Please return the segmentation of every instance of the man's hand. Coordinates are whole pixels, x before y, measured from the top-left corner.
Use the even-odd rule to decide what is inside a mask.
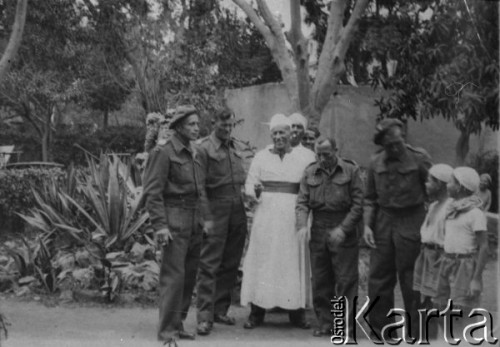
[[[470,284],[469,291],[468,295],[471,297],[476,297],[480,294],[482,290],[482,286],[479,280],[473,279]]]
[[[339,227],[335,228],[329,232],[328,239],[327,243],[330,250],[332,251],[336,249],[345,239],[346,236],[344,231]]]
[[[168,245],[169,242],[173,240],[173,237],[169,229],[167,228],[163,228],[155,232],[155,234],[156,242],[159,247],[162,247]]]
[[[310,236],[309,233],[309,229],[307,227],[303,227],[298,230],[298,237],[301,242],[305,241],[309,241]]]
[[[255,184],[254,186],[254,190],[256,198],[259,199],[263,190],[263,188],[262,184]]]
[[[204,222],[203,233],[207,236],[211,235],[213,232],[214,226],[214,222],[210,220],[211,221],[206,221]]]
[[[373,230],[372,232],[371,228],[366,225],[365,225],[364,229],[364,233],[363,237],[365,242],[368,246],[372,248],[376,248],[376,245],[375,240],[373,234]]]

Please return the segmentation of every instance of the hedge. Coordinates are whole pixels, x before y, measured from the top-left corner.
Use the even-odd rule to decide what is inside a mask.
[[[64,171],[58,168],[28,168],[24,169],[18,169],[0,170],[0,217],[2,220],[7,219],[17,219],[16,213],[27,213],[34,205],[34,198],[32,192],[32,187],[38,187],[42,186],[43,182],[54,179],[59,180],[65,177]]]
[[[52,161],[68,166],[72,162],[77,166],[86,166],[85,153],[74,145],[76,144],[84,148],[91,153],[97,156],[102,152],[128,153],[135,154],[143,151],[146,127],[129,126],[118,126],[94,130],[91,125],[80,124],[72,127],[65,126],[60,127],[54,135],[51,151]],[[41,146],[37,136],[30,131],[17,130],[13,128],[0,128],[0,145],[16,145],[16,150],[20,150],[23,152],[19,161],[37,161],[41,160]],[[15,157],[10,160],[15,160]]]

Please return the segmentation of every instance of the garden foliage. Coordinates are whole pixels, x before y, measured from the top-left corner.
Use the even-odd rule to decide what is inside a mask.
[[[126,288],[141,288],[147,290],[155,289],[158,280],[159,268],[155,260],[155,252],[151,238],[144,234],[149,216],[141,207],[142,201],[141,189],[135,186],[130,177],[128,167],[116,156],[102,155],[99,161],[89,157],[87,170],[83,171],[69,167],[65,177],[58,179],[49,179],[32,189],[34,204],[29,213],[20,213],[21,218],[36,231],[35,237],[31,239],[21,238],[22,242],[6,243],[4,247],[13,260],[10,266],[18,285],[34,283],[48,292],[54,292],[61,289],[67,289],[67,282],[71,287],[99,289],[108,300],[113,300],[120,290]]]

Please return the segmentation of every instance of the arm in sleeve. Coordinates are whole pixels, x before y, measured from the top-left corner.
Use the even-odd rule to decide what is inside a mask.
[[[168,223],[164,203],[163,193],[168,177],[170,162],[168,155],[164,149],[152,151],[149,157],[145,172],[144,189],[145,200],[146,208],[149,214],[154,229],[157,230],[168,227]]]
[[[260,173],[260,164],[259,155],[257,154],[252,161],[249,170],[245,184],[245,194],[250,197],[254,199],[258,200],[255,193],[255,189],[254,188],[256,184],[261,184]]]
[[[352,204],[349,212],[344,219],[341,224],[341,229],[347,234],[354,232],[356,232],[356,228],[358,224],[361,220],[363,216],[363,204],[364,198],[363,185],[360,174],[360,169],[357,167],[355,167],[352,174],[350,185],[350,192]]]
[[[197,155],[197,159],[199,160],[201,167],[201,179],[203,183],[200,188],[200,194],[201,210],[202,216],[204,221],[213,221],[213,216],[210,208],[210,204],[207,195],[206,190],[206,186],[205,184],[208,173],[208,157],[207,150],[203,146],[199,145],[196,147]]]
[[[425,190],[425,183],[427,179],[429,170],[432,166],[432,162],[431,158],[427,152],[423,151],[420,155],[420,163],[419,167],[420,173],[420,179],[422,183],[424,186],[424,192]]]
[[[366,225],[373,229],[375,222],[376,212],[378,208],[377,199],[377,194],[375,185],[374,170],[371,164],[367,173],[366,186],[366,190],[364,204],[364,221]]]
[[[297,231],[304,227],[307,227],[307,222],[309,214],[310,209],[309,204],[309,188],[306,181],[307,175],[306,171],[304,174],[300,182],[300,186],[299,191],[297,198],[295,212],[296,210],[296,223]]]

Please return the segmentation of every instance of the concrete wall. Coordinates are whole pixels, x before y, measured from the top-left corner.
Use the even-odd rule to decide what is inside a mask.
[[[322,134],[333,136],[337,139],[340,155],[354,160],[364,167],[368,165],[370,157],[378,148],[372,142],[376,116],[379,112],[373,101],[380,96],[381,91],[375,91],[371,88],[366,86],[361,87],[341,86],[338,94],[332,97],[323,114],[320,124],[320,130]],[[270,134],[267,123],[272,115],[279,112],[289,115],[292,110],[285,88],[282,84],[273,83],[226,91],[226,96],[228,104],[235,112],[237,116],[245,121],[235,129],[235,135],[238,139],[249,141],[259,149],[270,143]],[[425,148],[430,154],[435,162],[443,162],[453,165],[455,157],[455,146],[459,133],[452,124],[438,117],[424,122],[410,120],[408,124],[408,142],[412,145]],[[490,150],[498,150],[498,132],[487,129],[479,136],[472,136],[470,143],[471,153],[482,152]]]

